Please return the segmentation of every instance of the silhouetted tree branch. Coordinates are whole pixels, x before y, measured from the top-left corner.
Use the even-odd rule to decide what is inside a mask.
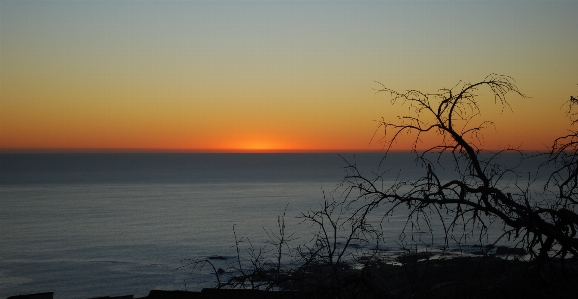
[[[578,225],[578,216],[575,211],[578,182],[578,137],[577,132],[556,139],[550,155],[550,162],[558,166],[545,187],[554,186],[559,189],[557,194],[544,200],[535,200],[527,190],[516,185],[519,192],[511,193],[501,181],[509,174],[517,175],[516,168],[509,168],[497,162],[498,157],[505,152],[522,152],[512,148],[497,152],[484,152],[480,145],[481,131],[492,123],[485,120],[476,125],[472,124],[481,113],[477,92],[482,88],[490,90],[495,102],[501,106],[502,111],[510,107],[505,96],[511,93],[524,97],[511,77],[491,74],[482,81],[472,84],[461,83],[450,89],[442,89],[437,93],[429,94],[414,90],[399,93],[383,86],[377,91],[390,93],[392,105],[400,104],[409,107],[408,115],[401,116],[394,122],[383,119],[379,126],[383,131],[387,147],[384,163],[394,143],[404,134],[415,136],[412,148],[419,163],[425,167],[425,176],[410,181],[398,181],[384,190],[379,183],[379,178],[369,178],[362,174],[354,164],[350,164],[350,174],[345,178],[351,190],[357,192],[352,201],[366,203],[359,211],[366,214],[380,206],[389,206],[384,215],[391,216],[398,207],[405,206],[410,212],[409,220],[414,216],[427,221],[430,214],[437,214],[443,225],[447,240],[455,231],[466,233],[466,226],[479,227],[481,237],[488,228],[488,223],[502,222],[504,236],[518,240],[532,256],[539,269],[552,257],[578,256],[578,240],[575,236]],[[436,135],[440,142],[425,150],[417,150],[424,134]],[[454,167],[457,176],[450,179],[441,179],[437,171],[438,167]],[[573,109],[578,100],[571,96],[568,113],[574,125],[577,120]],[[452,165],[442,165],[439,159],[443,153],[452,155]],[[437,155],[437,160],[430,158]]]

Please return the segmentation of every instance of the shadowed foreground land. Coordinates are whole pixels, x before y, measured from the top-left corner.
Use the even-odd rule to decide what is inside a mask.
[[[539,272],[533,270],[529,263],[517,260],[505,260],[495,256],[457,257],[446,259],[429,259],[430,254],[420,253],[409,255],[398,256],[396,264],[373,261],[361,269],[343,265],[342,272],[350,278],[338,287],[339,298],[510,298],[574,298],[578,290],[578,262],[555,260]],[[204,289],[199,292],[159,290],[151,290],[148,296],[143,298],[152,299],[241,298],[335,298],[331,294],[335,294],[335,286],[330,290],[321,285],[313,286],[309,285],[302,290],[286,291],[268,291],[245,289]],[[53,299],[53,293],[12,296],[7,299]],[[100,297],[97,299],[133,299],[132,295],[112,297]]]

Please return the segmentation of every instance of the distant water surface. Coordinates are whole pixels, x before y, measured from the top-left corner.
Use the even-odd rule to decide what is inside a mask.
[[[201,258],[215,255],[234,256],[233,226],[238,235],[258,246],[268,239],[263,228],[275,228],[278,216],[286,210],[287,229],[305,240],[312,233],[311,228],[299,224],[298,216],[305,210],[318,208],[326,196],[342,196],[337,186],[344,178],[346,161],[356,162],[367,175],[377,172],[383,154],[347,154],[342,157],[336,154],[0,154],[0,299],[21,293],[54,292],[57,299],[84,298],[133,294],[137,297],[145,296],[152,289],[179,290],[195,290],[211,285],[213,277],[207,274],[191,273],[184,267],[186,258]],[[424,170],[416,165],[411,154],[397,153],[388,157],[387,171],[391,180],[424,174]],[[394,239],[406,216],[397,214],[384,229],[392,232],[390,237]],[[444,170],[447,175],[451,176],[451,170]]]
[[[343,177],[344,160],[336,154],[0,154],[0,298],[18,294],[53,291],[56,298],[82,298],[131,294],[144,297],[150,289],[196,289],[203,280],[212,281],[212,277],[202,277],[177,268],[184,266],[183,259],[232,254],[233,225],[239,236],[247,237],[257,244],[266,239],[263,227],[275,227],[277,218],[287,206],[288,224],[295,225],[300,211],[317,207],[323,200],[323,190],[332,191]],[[379,159],[379,155],[370,155],[372,159]]]

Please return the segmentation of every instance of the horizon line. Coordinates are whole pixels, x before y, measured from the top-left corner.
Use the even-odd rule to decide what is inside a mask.
[[[107,148],[103,149],[97,148],[14,148],[4,149],[0,148],[0,154],[39,153],[123,153],[160,153],[180,153],[203,154],[234,153],[254,153],[258,154],[277,153],[386,153],[382,150],[352,149],[265,149],[261,150],[249,149],[161,149],[123,148]]]
[[[383,154],[390,153],[410,153],[414,151],[411,149],[402,150],[402,149],[391,150],[379,149],[266,149],[262,150],[248,149],[155,149],[129,148],[55,148],[0,148],[0,154],[100,154],[98,153],[107,154],[174,154],[312,154],[317,153],[321,154],[342,153],[379,153]],[[531,152],[536,153],[549,152],[544,150],[510,150],[525,153]],[[485,152],[496,152],[505,150],[482,150]],[[418,150],[419,153],[425,150]]]

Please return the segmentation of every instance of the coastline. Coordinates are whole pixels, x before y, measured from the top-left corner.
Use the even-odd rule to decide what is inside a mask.
[[[348,276],[381,281],[382,288],[378,290],[379,298],[467,298],[568,298],[578,290],[578,285],[574,284],[578,279],[578,265],[576,261],[566,266],[561,263],[551,266],[543,271],[555,271],[564,272],[564,277],[557,281],[545,281],[531,270],[530,263],[516,259],[506,259],[494,255],[464,256],[460,257],[456,255],[450,258],[429,258],[433,255],[420,253],[396,256],[397,264],[377,260],[367,261],[364,267],[345,266],[344,271]],[[233,298],[328,298],[321,291],[312,289],[294,290],[284,290],[225,289],[205,288],[199,291],[177,290],[150,290],[146,297],[136,297],[131,295],[92,297],[87,299],[162,299]],[[12,296],[5,299],[58,299],[58,294],[47,292]],[[356,298],[377,298],[374,290]],[[363,284],[358,284],[356,288],[363,289]]]

